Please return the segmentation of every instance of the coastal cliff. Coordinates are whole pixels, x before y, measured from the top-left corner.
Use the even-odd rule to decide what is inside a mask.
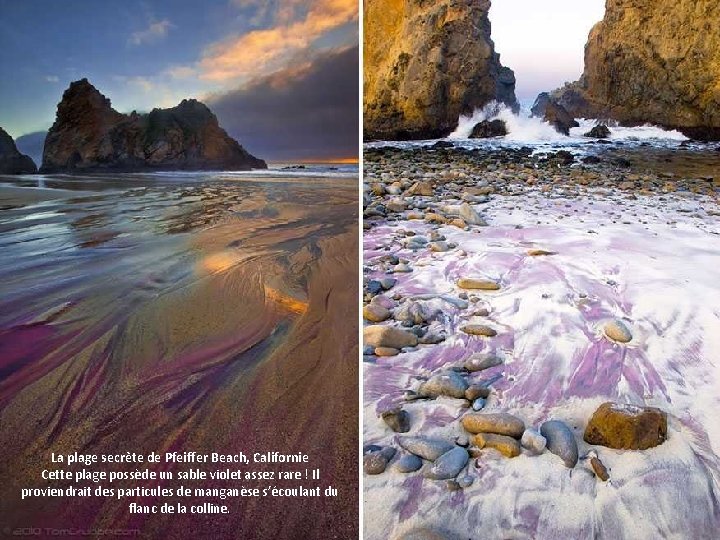
[[[445,136],[455,129],[460,114],[468,114],[494,100],[516,107],[515,77],[511,69],[501,66],[499,55],[495,52],[488,15],[490,0],[366,0],[364,6],[364,139],[419,139]]]
[[[251,155],[221,128],[215,115],[202,103],[192,99],[182,101],[177,107],[166,109],[154,109],[148,114],[122,114],[113,109],[110,101],[85,79],[71,83],[58,106],[56,119],[45,140],[41,173],[62,172],[165,170],[245,170],[253,168],[266,168],[265,162]]]
[[[13,139],[7,132],[0,128],[0,174],[31,174],[37,172],[37,167],[30,157],[19,152]]]
[[[720,139],[720,4],[715,0],[607,0],[605,18],[591,30],[585,52],[585,69],[581,80],[553,92],[552,96],[575,117],[610,118],[626,125],[635,125],[649,122],[668,128],[679,129],[692,138],[710,140]]]

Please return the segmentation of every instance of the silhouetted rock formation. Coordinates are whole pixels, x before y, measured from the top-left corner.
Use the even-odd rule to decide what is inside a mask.
[[[7,132],[0,128],[0,174],[31,174],[37,172],[37,167],[30,157],[19,152],[13,139]]]
[[[531,114],[535,117],[541,118],[552,125],[557,131],[565,135],[569,135],[570,128],[579,126],[579,124],[567,110],[555,100],[551,98],[548,93],[540,93],[531,109]]]
[[[365,0],[364,12],[364,139],[419,139],[445,136],[455,128],[460,114],[468,114],[494,100],[516,107],[515,76],[511,70],[502,66],[491,39],[491,28],[488,16],[490,0]]]
[[[56,119],[45,140],[41,172],[67,172],[161,170],[247,170],[253,168],[266,168],[265,162],[251,155],[220,127],[214,114],[203,104],[193,99],[182,101],[177,107],[166,109],[153,109],[150,113],[141,115],[134,112],[128,115],[122,114],[113,109],[109,100],[85,79],[71,83],[58,106]]]

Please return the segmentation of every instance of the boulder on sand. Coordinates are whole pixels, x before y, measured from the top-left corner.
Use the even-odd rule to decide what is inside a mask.
[[[667,414],[658,408],[644,407],[606,402],[595,411],[590,420],[584,433],[584,439],[587,443],[617,449],[643,450],[660,445],[667,439]]]
[[[508,413],[470,413],[462,417],[461,422],[464,429],[472,433],[493,433],[501,435],[505,435],[516,438],[520,438],[525,430],[524,422],[518,418]]]
[[[413,347],[417,345],[418,339],[416,335],[401,329],[390,326],[380,325],[372,325],[364,327],[363,336],[365,345],[377,348],[382,347],[401,349],[405,347]]]

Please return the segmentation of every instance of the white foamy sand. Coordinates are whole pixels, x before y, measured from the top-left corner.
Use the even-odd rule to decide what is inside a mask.
[[[470,381],[494,380],[486,411],[510,411],[535,428],[548,419],[564,420],[574,431],[582,460],[571,470],[551,452],[508,459],[486,450],[466,467],[474,483],[463,491],[449,491],[444,482],[423,479],[423,472],[402,474],[389,469],[378,476],[365,475],[365,539],[386,539],[414,527],[425,526],[446,532],[449,538],[559,539],[705,539],[718,538],[720,481],[720,425],[715,414],[720,403],[720,224],[717,201],[694,195],[639,197],[635,200],[597,192],[581,199],[530,192],[520,197],[494,197],[487,205],[477,206],[491,226],[467,231],[443,226],[438,231],[459,247],[446,253],[392,249],[397,254],[410,260],[414,272],[401,276],[393,291],[405,296],[429,293],[458,295],[457,278],[485,277],[501,281],[501,291],[472,293],[480,299],[464,311],[445,303],[442,324],[450,337],[440,345],[423,345],[414,351],[364,364],[365,396],[364,443],[395,444],[396,436],[377,415],[378,411],[402,401],[403,390],[417,387],[417,378],[457,364],[473,352],[495,351],[506,360],[503,365],[470,376]],[[604,401],[659,407],[668,413],[668,441],[646,451],[618,451],[585,443],[581,435],[593,411]],[[411,434],[452,440],[464,432],[457,419],[465,413],[458,400],[442,398],[403,404],[411,418]],[[419,220],[381,224],[365,233],[365,262],[384,254],[399,227],[427,237],[432,226]],[[623,319],[634,337],[626,346],[611,342],[602,333],[603,323],[614,318]],[[499,334],[494,338],[471,337],[457,330],[468,321],[491,325]],[[584,458],[592,448],[609,469],[610,481],[597,480]],[[545,249],[557,254],[541,257],[529,257],[529,249]],[[481,306],[489,309],[489,317],[471,316]]]

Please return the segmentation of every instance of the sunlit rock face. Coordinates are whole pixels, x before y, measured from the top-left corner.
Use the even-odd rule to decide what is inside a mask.
[[[460,114],[467,114],[493,100],[516,106],[514,73],[501,65],[499,55],[495,52],[488,15],[490,0],[367,0],[364,4],[364,131],[366,139],[414,139],[433,138],[449,134],[456,126]]]
[[[148,114],[122,114],[113,109],[110,101],[85,79],[71,83],[58,106],[56,120],[46,136],[41,172],[83,172],[109,170],[118,171],[130,171],[147,169],[240,170],[255,168],[266,168],[265,162],[251,155],[221,128],[216,117],[204,104],[193,99],[182,101],[177,107],[166,109],[154,109]]]
[[[647,122],[680,129],[689,136],[700,139],[720,140],[720,4],[714,0],[608,0],[604,19],[591,30],[585,52],[585,70],[581,80],[554,92],[554,97],[576,117],[595,118],[611,118],[626,124],[641,124]]]

